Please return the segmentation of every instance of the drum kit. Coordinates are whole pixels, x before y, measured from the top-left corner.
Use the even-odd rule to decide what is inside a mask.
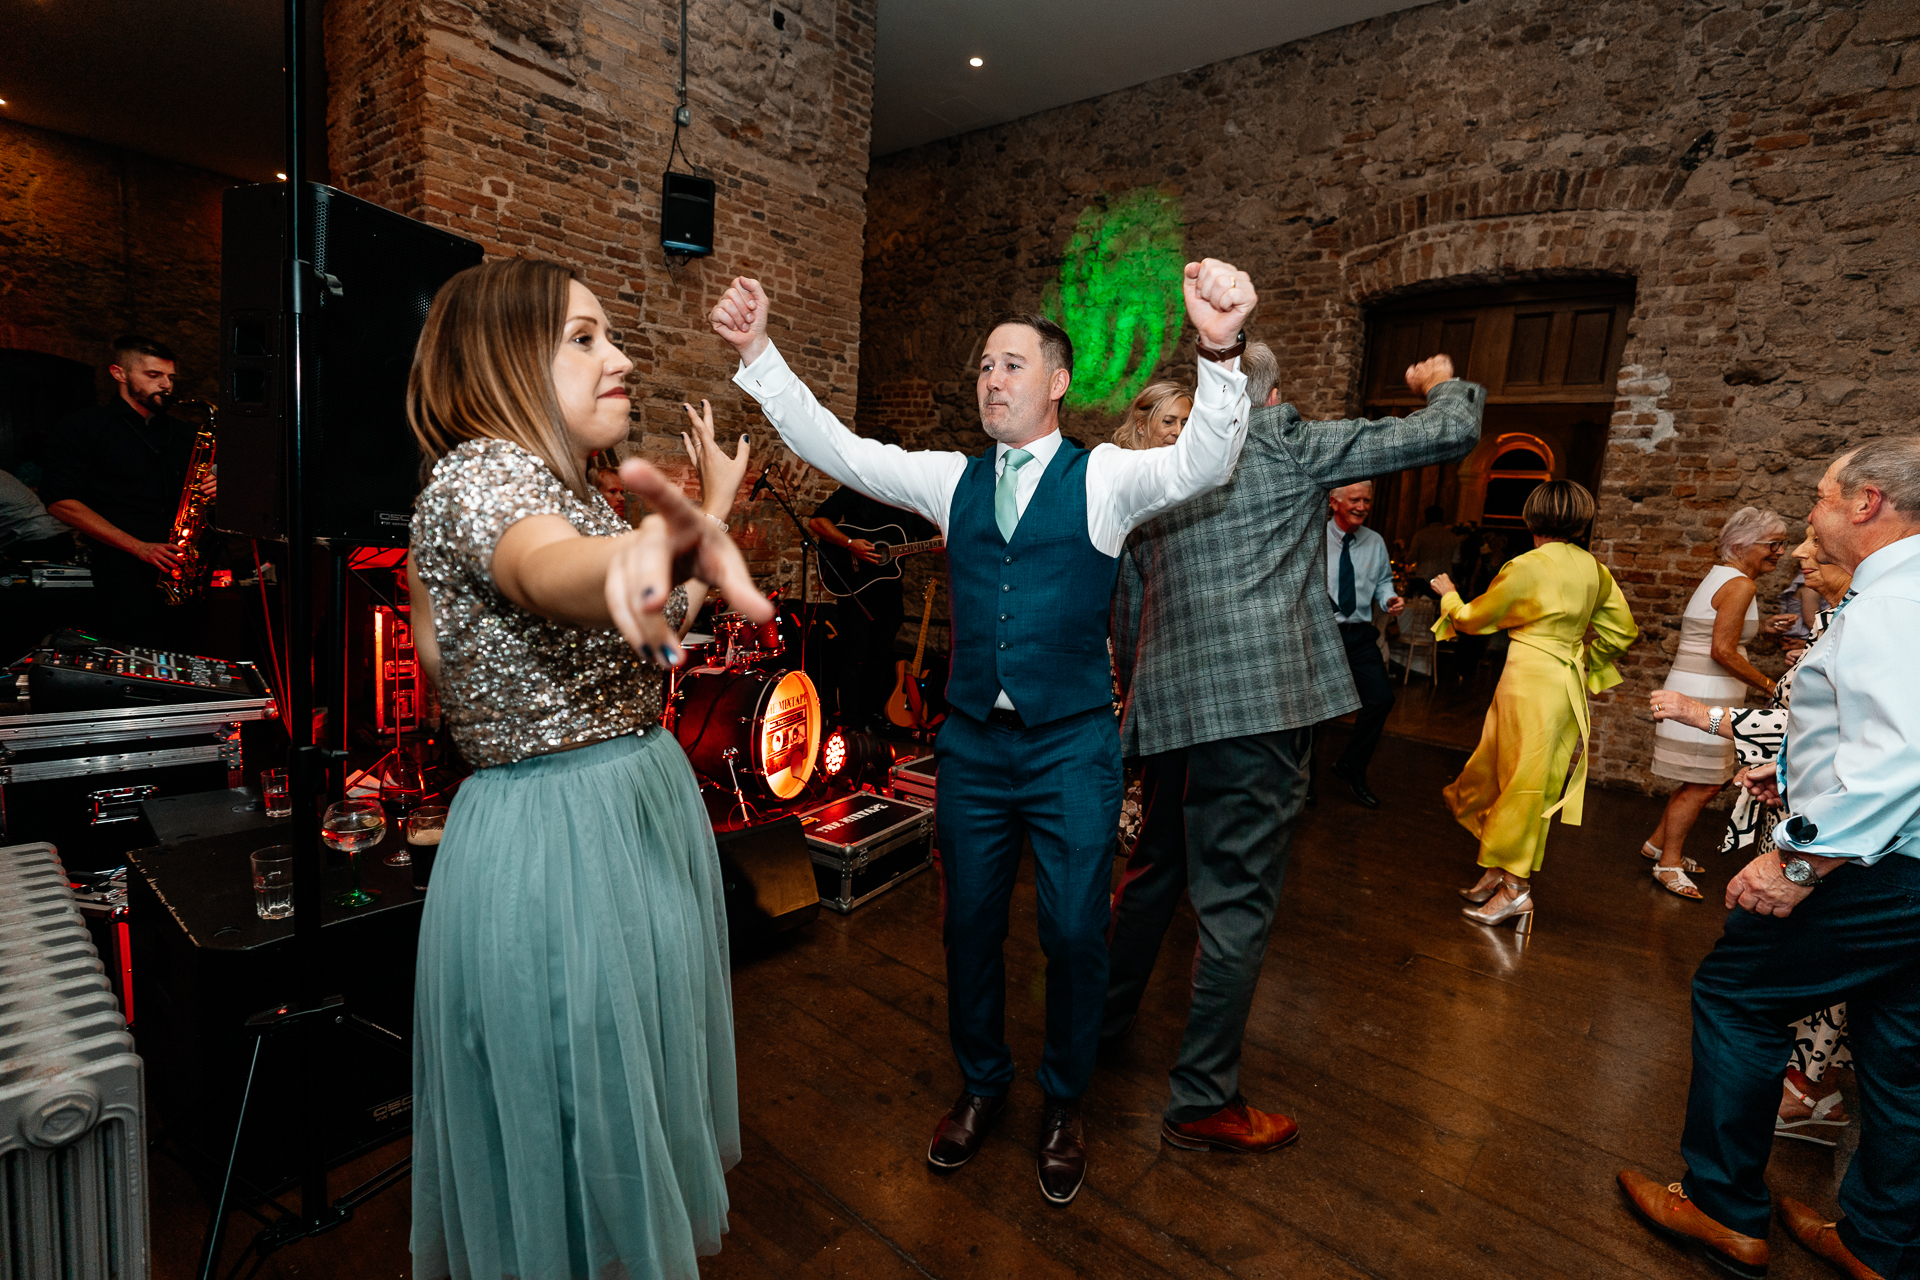
[[[688,659],[670,675],[665,719],[696,771],[721,790],[733,792],[741,817],[755,816],[748,796],[785,802],[801,794],[814,774],[822,739],[822,708],[816,689],[804,671],[776,666],[787,650],[785,617],[756,625],[737,613],[716,613],[714,635],[689,634],[683,642]]]

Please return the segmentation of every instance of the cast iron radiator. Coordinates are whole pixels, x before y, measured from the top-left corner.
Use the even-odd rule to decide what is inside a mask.
[[[142,1064],[52,845],[34,844],[0,848],[0,1280],[148,1280],[149,1260]]]

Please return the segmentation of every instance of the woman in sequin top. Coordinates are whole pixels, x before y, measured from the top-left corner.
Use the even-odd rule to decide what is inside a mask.
[[[408,415],[435,469],[415,508],[409,569],[416,633],[456,743],[476,770],[452,803],[422,920],[415,996],[413,1275],[565,1280],[585,1275],[696,1277],[696,1256],[718,1251],[728,1209],[724,1173],[740,1156],[725,918],[717,853],[694,776],[676,741],[658,727],[660,667],[678,659],[674,575],[718,585],[751,621],[771,617],[724,526],[747,456],[704,450],[705,514],[656,469],[630,459],[620,478],[653,512],[631,531],[585,478],[586,459],[628,435],[630,360],[614,346],[602,306],[561,267],[523,260],[488,263],[457,275],[436,297],[415,355]]]

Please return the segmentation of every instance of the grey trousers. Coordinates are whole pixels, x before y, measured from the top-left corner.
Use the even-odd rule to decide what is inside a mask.
[[[1312,731],[1310,727],[1209,742],[1145,758],[1142,829],[1115,897],[1109,942],[1110,974],[1102,1035],[1122,1032],[1138,1009],[1168,926],[1185,890],[1198,919],[1199,939],[1193,963],[1190,1012],[1177,1061],[1170,1074],[1171,1096],[1165,1116],[1176,1123],[1194,1122],[1219,1110],[1238,1097],[1242,1039],[1286,867],[1293,830],[1308,788]]]

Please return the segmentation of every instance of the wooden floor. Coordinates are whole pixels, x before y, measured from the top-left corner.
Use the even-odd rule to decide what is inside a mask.
[[[1594,790],[1583,828],[1557,827],[1537,887],[1540,923],[1530,943],[1462,921],[1453,890],[1474,878],[1472,841],[1445,815],[1438,794],[1464,753],[1389,737],[1372,770],[1386,807],[1364,812],[1332,785],[1302,823],[1248,1032],[1241,1085],[1254,1104],[1296,1116],[1303,1136],[1292,1148],[1258,1158],[1195,1154],[1164,1147],[1157,1137],[1167,1069],[1181,1032],[1195,924],[1182,909],[1128,1045],[1097,1073],[1086,1106],[1092,1172],[1075,1204],[1059,1210],[1041,1200],[1033,1169],[1043,1002],[1030,873],[1018,888],[1010,945],[1008,1031],[1021,1072],[1007,1116],[974,1163],[948,1178],[932,1175],[922,1158],[933,1125],[960,1085],[947,1043],[935,877],[926,873],[845,919],[828,913],[781,948],[737,968],[735,994],[745,1158],[731,1176],[732,1231],[705,1277],[1259,1277],[1708,1276],[1711,1269],[1649,1235],[1625,1210],[1612,1181],[1622,1164],[1674,1177],[1689,1065],[1687,989],[1691,973],[1718,933],[1723,912],[1658,892],[1635,850],[1660,808],[1649,797]],[[406,1274],[404,1185],[342,1230],[279,1255],[264,1276],[397,1276]],[[157,1276],[188,1276],[203,1209],[176,1170],[155,1166]],[[1851,1141],[1838,1150],[1779,1141],[1770,1174],[1775,1187],[1830,1209]],[[1786,1280],[1830,1274],[1775,1228],[1773,1274]],[[1702,885],[1715,902],[1732,868],[1695,850],[1710,866]]]

